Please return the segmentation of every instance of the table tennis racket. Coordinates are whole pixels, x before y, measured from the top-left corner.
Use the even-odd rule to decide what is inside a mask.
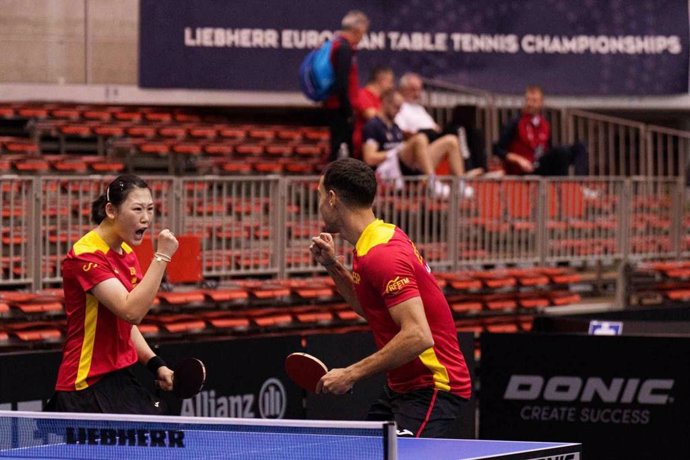
[[[328,372],[328,368],[323,362],[311,355],[304,353],[297,352],[287,356],[285,360],[285,368],[286,372],[293,382],[303,389],[311,393],[315,393],[317,385],[321,378]]]
[[[187,399],[197,394],[202,388],[206,379],[206,370],[203,362],[195,358],[186,358],[178,363],[174,371],[173,380],[173,387],[172,391],[175,396],[181,399]]]

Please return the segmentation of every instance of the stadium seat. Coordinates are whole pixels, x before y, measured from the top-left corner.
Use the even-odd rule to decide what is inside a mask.
[[[148,111],[143,114],[145,119],[152,122],[161,123],[166,123],[172,121],[173,117],[171,113],[165,112]]]
[[[3,105],[1,106],[0,107],[0,117],[6,119],[10,119],[15,117],[16,113],[14,108],[10,106]]]
[[[250,319],[233,313],[223,312],[203,312],[200,316],[215,329],[239,331],[248,329],[251,325]]]
[[[204,320],[197,315],[181,314],[160,314],[150,317],[149,321],[155,324],[170,334],[195,334],[204,332],[206,329],[206,324]]]
[[[104,122],[110,121],[112,117],[111,113],[105,110],[86,110],[82,113],[82,117],[87,120],[90,120]]]
[[[56,327],[56,323],[50,322],[32,321],[34,322],[14,323],[5,325],[5,328],[8,333],[23,342],[58,342],[62,340],[62,333],[59,327]]]
[[[214,139],[217,135],[217,131],[215,127],[211,126],[193,126],[189,128],[188,132],[191,137],[199,139]]]
[[[204,294],[208,300],[216,304],[239,303],[243,303],[249,298],[249,294],[243,287],[238,286],[236,287],[223,287],[216,289],[208,289],[204,291]]]
[[[178,139],[184,139],[187,135],[187,129],[181,126],[172,125],[170,126],[165,126],[158,128],[158,135],[165,138]]]
[[[92,135],[92,126],[85,124],[77,124],[74,123],[70,124],[66,124],[59,127],[58,130],[61,134],[69,136],[75,136],[86,137]]]

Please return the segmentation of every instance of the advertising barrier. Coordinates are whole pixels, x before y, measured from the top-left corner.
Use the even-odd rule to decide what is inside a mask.
[[[650,337],[562,335],[482,334],[481,341],[480,439],[560,441],[575,441],[583,443],[583,454],[589,459],[690,458],[690,441],[687,436],[690,425],[690,376],[686,368],[690,358],[690,339],[678,337]]]

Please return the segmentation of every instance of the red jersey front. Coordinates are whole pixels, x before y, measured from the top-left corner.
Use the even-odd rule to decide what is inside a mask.
[[[132,325],[116,316],[89,292],[96,284],[111,278],[117,278],[129,292],[142,280],[141,270],[136,255],[128,245],[122,244],[122,255],[112,250],[95,231],[91,231],[76,242],[63,261],[62,268],[67,320],[67,336],[63,349],[63,354],[56,385],[57,391],[69,391],[82,390],[97,382],[106,374],[129,366],[138,361],[137,353],[131,338]]]
[[[458,343],[457,334],[450,307],[426,264],[407,235],[397,227],[377,219],[364,229],[354,249],[353,280],[357,297],[372,330],[377,347],[381,350],[401,329],[393,320],[388,309],[414,297],[421,297],[425,313],[435,344],[410,362],[388,372],[388,385],[394,391],[401,393],[424,388],[436,388],[466,398],[470,398],[471,386],[469,373]]]

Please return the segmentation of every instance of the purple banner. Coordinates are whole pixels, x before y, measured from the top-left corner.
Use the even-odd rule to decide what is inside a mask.
[[[359,0],[325,2],[316,0],[251,2],[208,0],[140,0],[140,86],[151,88],[177,88],[267,91],[298,91],[298,67],[308,50],[317,46],[339,28],[341,18],[351,9],[360,9],[371,18],[371,29],[360,44],[359,60],[363,82],[369,69],[376,65],[390,65],[398,74],[412,70],[426,77],[503,93],[521,92],[527,84],[541,84],[549,94],[594,95],[638,95],[688,93],[688,2],[684,0],[641,0],[634,2],[594,0],[502,0],[434,1],[410,0],[367,2]]]

